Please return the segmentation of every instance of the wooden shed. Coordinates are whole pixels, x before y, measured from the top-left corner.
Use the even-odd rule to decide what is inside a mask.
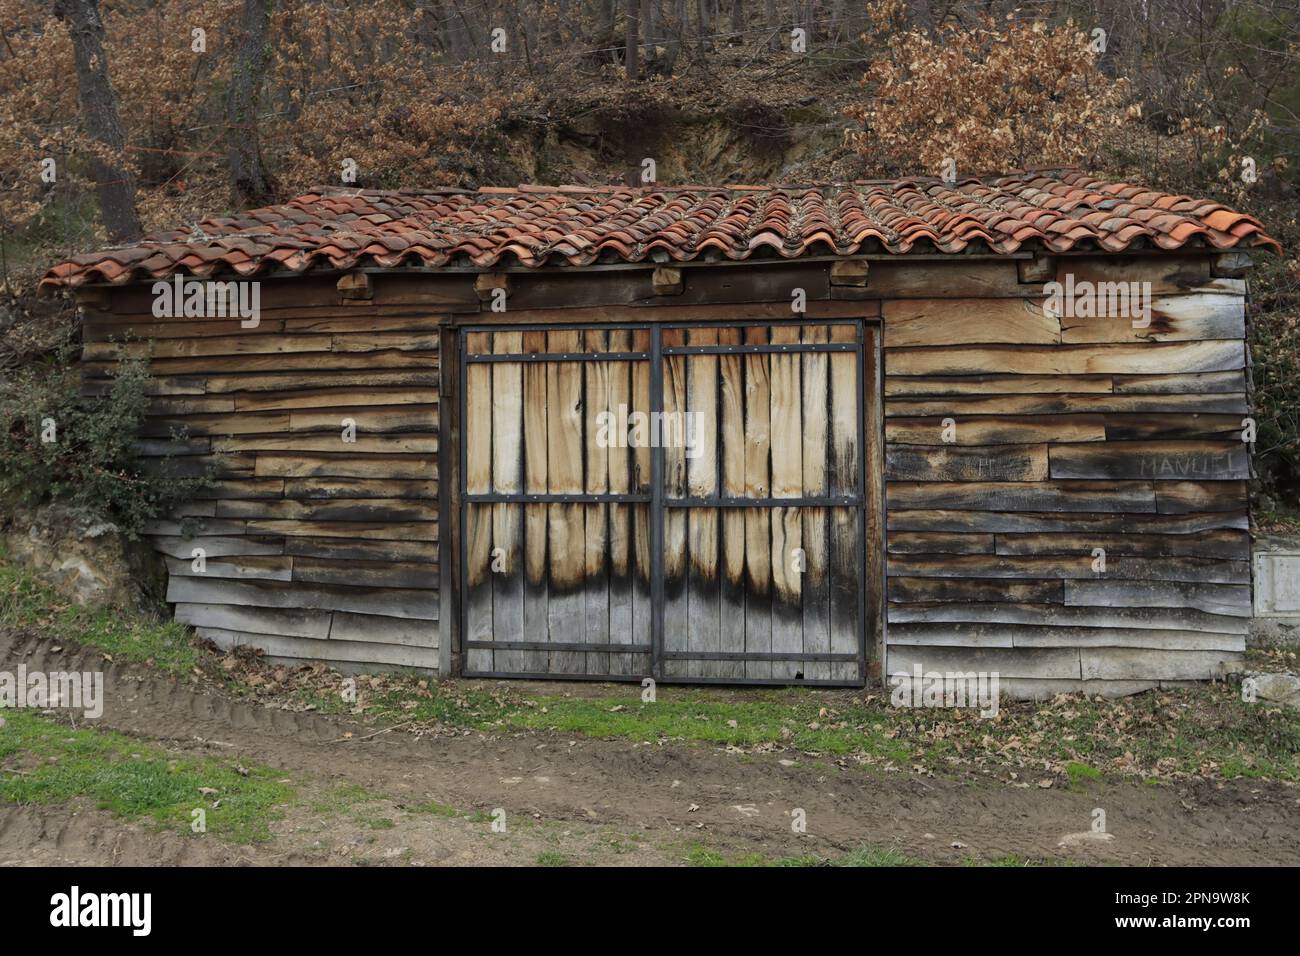
[[[184,468],[215,467],[216,485],[148,530],[168,561],[176,616],[222,646],[252,643],[278,659],[327,661],[350,669],[407,666],[453,675],[855,685],[901,671],[996,672],[1010,693],[1118,692],[1217,675],[1241,657],[1251,604],[1245,249],[1276,246],[1256,220],[1220,205],[1054,168],[949,184],[927,178],[803,187],[539,187],[426,192],[323,188],[284,205],[203,222],[57,265],[42,286],[74,288],[82,310],[87,388],[102,387],[118,347],[151,356],[155,392],[142,455],[179,454]]]

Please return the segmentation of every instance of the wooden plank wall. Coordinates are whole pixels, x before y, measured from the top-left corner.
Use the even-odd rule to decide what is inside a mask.
[[[1055,263],[1058,281],[1150,281],[1153,319],[1145,329],[1124,318],[1057,318],[1043,310],[1042,281],[1013,283],[1014,276],[970,296],[949,284],[946,298],[903,297],[883,302],[888,674],[926,670],[998,671],[1004,691],[1038,696],[1081,685],[1122,693],[1158,682],[1212,677],[1241,656],[1251,604],[1247,484],[1250,456],[1239,436],[1248,413],[1243,280],[1212,277],[1210,258],[1062,258]]]
[[[216,485],[147,529],[170,568],[167,600],[175,603],[176,617],[223,647],[250,642],[285,660],[323,660],[348,670],[374,665],[439,669],[438,387],[440,327],[453,307],[478,307],[468,286],[466,303],[410,303],[410,284],[392,283],[372,301],[342,299],[332,278],[261,283],[261,318],[256,328],[241,329],[238,320],[154,318],[149,286],[114,291],[99,308],[84,299],[83,356],[88,391],[102,389],[120,342],[132,354],[150,354],[154,381],[150,415],[138,446],[145,457],[178,450],[177,467],[198,473],[208,461],[216,467]],[[196,572],[191,555],[196,547],[205,550],[206,569]],[[345,419],[355,423],[355,442],[344,441]],[[169,440],[179,426],[189,433],[184,443]]]

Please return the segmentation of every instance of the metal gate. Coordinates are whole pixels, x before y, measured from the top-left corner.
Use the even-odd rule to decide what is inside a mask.
[[[863,363],[867,328],[856,319],[815,322],[467,328],[461,339],[461,601],[465,675],[476,676],[636,679],[648,676],[679,682],[860,685],[865,675]]]

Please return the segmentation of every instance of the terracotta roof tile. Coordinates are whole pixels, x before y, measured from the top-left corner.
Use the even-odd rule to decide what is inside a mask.
[[[1137,185],[1100,181],[1077,169],[1020,171],[988,180],[969,179],[952,185],[920,178],[813,186],[640,187],[528,186],[423,192],[320,188],[284,204],[155,234],[129,246],[76,256],[51,268],[41,282],[42,289],[96,282],[119,284],[185,272],[204,277],[227,272],[250,276],[277,270],[346,269],[365,265],[438,267],[463,261],[483,268],[501,264],[582,266],[600,261],[689,260],[710,256],[731,259],[925,251],[1009,254],[1025,249],[1120,252],[1135,247],[1178,249],[1192,243],[1209,249],[1258,248],[1282,251],[1258,220],[1211,201],[1166,194]]]

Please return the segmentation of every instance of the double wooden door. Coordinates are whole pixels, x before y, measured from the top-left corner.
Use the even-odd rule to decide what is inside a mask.
[[[873,330],[856,320],[826,322],[467,329],[462,337],[461,598],[465,675],[758,683],[861,684],[865,675],[863,368]]]

